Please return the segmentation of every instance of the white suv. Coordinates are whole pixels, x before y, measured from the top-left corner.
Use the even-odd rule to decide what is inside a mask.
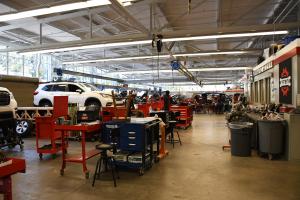
[[[0,121],[5,119],[1,114],[6,115],[3,113],[11,113],[12,117],[15,118],[15,112],[17,108],[17,103],[13,95],[7,88],[1,87],[0,86]]]
[[[63,82],[54,82],[48,83],[40,84],[34,93],[34,102],[33,102],[35,106],[46,106],[50,107],[53,106],[53,96],[68,96],[69,103],[77,103],[81,106],[90,106],[92,105],[102,107],[111,106],[113,102],[111,96],[100,92],[97,87],[90,84],[85,83]]]

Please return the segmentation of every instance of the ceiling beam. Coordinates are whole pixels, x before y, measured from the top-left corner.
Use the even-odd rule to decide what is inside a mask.
[[[112,9],[126,20],[129,24],[133,25],[139,30],[143,33],[150,35],[148,34],[150,34],[148,29],[142,24],[137,20],[128,12],[125,7],[121,5],[118,0],[110,0],[111,4],[111,5],[108,6],[112,8]]]
[[[122,83],[125,81],[121,79],[119,79],[108,77],[92,74],[85,73],[79,72],[68,70],[62,69],[63,74],[73,75],[76,76],[80,76],[94,78],[104,80],[116,81],[117,82]]]
[[[18,23],[2,26],[0,27],[0,31],[5,31],[13,29],[22,28],[28,26],[28,24],[29,22],[31,27],[33,25],[38,25],[42,23],[48,23],[62,20],[75,18],[81,16],[88,15],[90,11],[92,13],[93,13],[105,11],[105,7],[103,8],[92,9],[89,11],[90,10],[86,10],[75,12],[64,14],[57,15],[49,17],[42,18],[32,21],[32,19],[28,20],[22,20]],[[26,23],[27,21],[28,23]]]
[[[26,48],[13,48],[7,50],[9,51],[34,51],[38,50],[70,47],[96,44],[117,42],[132,41],[143,40],[148,39],[148,34],[133,34],[128,36],[120,35],[103,37],[99,37],[91,39],[87,39],[78,41],[63,42],[52,44],[38,45],[30,46]],[[263,31],[274,31],[274,24],[265,24],[263,25],[244,26],[232,27],[221,27],[202,30],[198,29],[192,30],[176,31],[169,31],[162,33],[164,36],[164,38],[182,37],[191,36],[196,36],[213,35],[217,33],[229,34],[234,33],[242,33],[254,31],[258,32]],[[300,25],[300,21],[296,21],[298,22],[275,24],[277,30],[284,30],[297,29]],[[1,50],[0,52],[6,52]]]

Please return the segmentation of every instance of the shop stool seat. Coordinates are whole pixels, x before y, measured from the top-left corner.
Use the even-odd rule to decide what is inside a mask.
[[[116,179],[115,175],[117,174],[118,179],[119,177],[119,176],[116,164],[114,159],[113,156],[108,155],[107,152],[108,151],[112,151],[114,148],[114,146],[109,144],[105,144],[104,143],[96,145],[96,149],[100,150],[100,157],[97,162],[94,174],[92,186],[94,187],[96,178],[100,179],[101,174],[102,174],[108,171],[108,169],[111,170],[112,176],[114,183],[114,187],[116,187]],[[105,171],[101,171],[102,162],[105,167]]]
[[[169,122],[170,132],[170,138],[167,140],[166,141],[167,143],[171,143],[173,146],[174,149],[175,143],[180,143],[181,146],[182,144],[181,139],[178,131],[177,130],[175,131],[177,134],[178,139],[174,139],[174,129],[176,125],[178,122],[174,120],[169,120],[171,121],[167,121]]]

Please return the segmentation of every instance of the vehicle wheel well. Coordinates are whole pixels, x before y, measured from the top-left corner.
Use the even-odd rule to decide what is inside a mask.
[[[86,100],[84,105],[87,106],[89,102],[95,102],[99,103],[100,107],[101,105],[101,101],[99,99],[95,98],[90,98],[86,99]]]
[[[48,99],[42,99],[39,101],[39,105],[41,105],[41,103],[46,102],[48,102],[52,105],[51,101]]]

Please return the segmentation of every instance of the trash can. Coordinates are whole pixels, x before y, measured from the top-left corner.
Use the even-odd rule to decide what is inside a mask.
[[[274,154],[282,154],[284,150],[284,138],[285,128],[284,121],[280,120],[259,120],[258,123],[258,132],[259,148],[259,152],[268,154],[269,158],[270,160]]]
[[[229,126],[231,134],[231,155],[238,156],[242,156],[244,157],[251,156],[251,135],[253,124],[254,123],[246,122],[232,122],[228,124],[230,125]]]

